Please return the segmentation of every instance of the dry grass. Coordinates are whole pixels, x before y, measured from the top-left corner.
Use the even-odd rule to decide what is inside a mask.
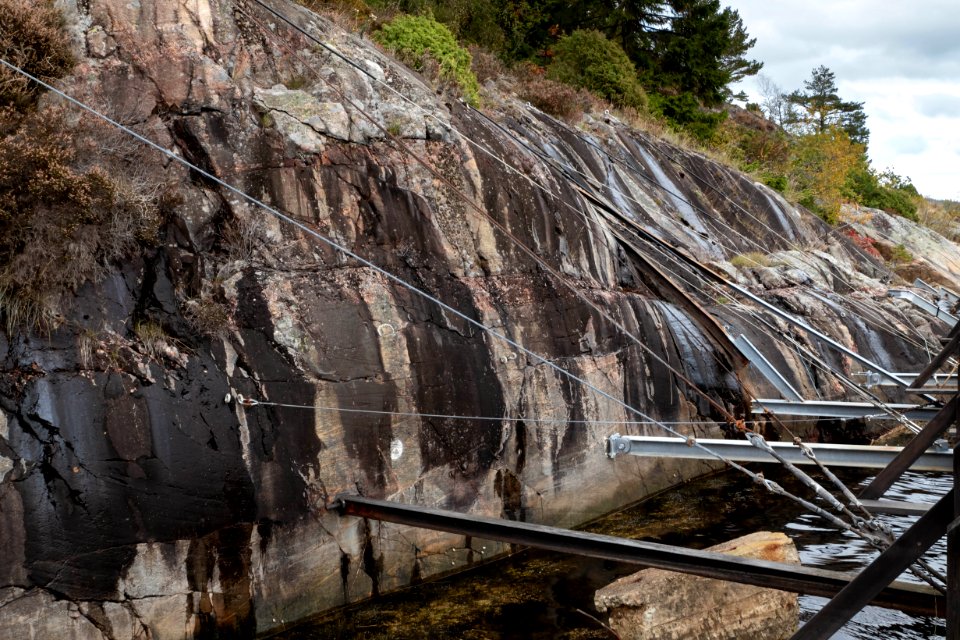
[[[202,335],[209,337],[216,337],[224,335],[230,326],[231,319],[230,308],[226,305],[208,297],[189,300],[185,303],[185,317],[193,330]]]
[[[570,123],[578,121],[584,113],[599,103],[597,98],[584,89],[576,89],[568,85],[545,78],[535,76],[525,80],[520,84],[518,92],[519,97],[544,112]]]
[[[18,129],[0,140],[0,308],[4,313],[8,332],[23,328],[50,330],[58,324],[65,296],[87,282],[99,280],[111,263],[130,253],[139,243],[156,242],[160,220],[158,206],[160,187],[155,176],[162,173],[135,146],[128,145],[113,129],[92,120],[73,122],[57,107],[24,116]]]
[[[749,252],[737,255],[732,257],[729,262],[735,267],[740,268],[745,268],[768,267],[773,266],[773,262],[767,255],[757,252]]]
[[[66,75],[74,64],[69,38],[63,28],[63,16],[53,5],[52,0],[0,0],[0,57],[12,64],[45,81],[51,81]],[[26,78],[4,67],[0,69],[0,107],[10,107],[22,111],[36,102],[40,89]]]
[[[263,234],[266,224],[262,216],[255,212],[249,217],[236,217],[227,223],[223,230],[222,235],[226,251],[230,260],[251,261],[256,254],[257,248],[263,245]]]
[[[925,199],[919,205],[917,213],[920,223],[945,237],[954,241],[960,241],[960,203],[949,201],[936,201]]]
[[[160,360],[168,348],[168,341],[169,337],[161,325],[152,321],[139,321],[134,326],[134,333],[141,343],[145,353],[155,360]]]

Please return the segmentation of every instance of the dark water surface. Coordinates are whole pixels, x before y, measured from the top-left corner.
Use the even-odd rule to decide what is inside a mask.
[[[613,580],[638,570],[634,565],[529,550],[489,565],[343,610],[318,621],[299,626],[277,637],[289,640],[340,638],[392,639],[457,638],[466,640],[607,639],[612,637],[597,620],[603,618],[593,607],[593,592]],[[739,474],[725,473],[695,481],[651,498],[627,510],[605,518],[584,529],[590,531],[700,549],[757,530],[784,531],[797,544],[803,564],[845,571],[865,565],[875,554],[859,538],[830,529],[819,518],[751,483]],[[890,610],[868,607],[834,637],[838,639],[923,639],[944,637],[943,619],[916,617]],[[949,475],[907,474],[884,498],[932,503],[951,487]],[[801,620],[810,619],[825,601],[821,598],[802,596]],[[772,466],[764,471],[794,493],[808,497],[790,478]],[[907,517],[880,516],[899,534],[912,522]],[[927,558],[944,572],[945,548],[941,542]],[[866,480],[861,476],[846,476],[849,487]],[[917,581],[907,574],[901,579]]]

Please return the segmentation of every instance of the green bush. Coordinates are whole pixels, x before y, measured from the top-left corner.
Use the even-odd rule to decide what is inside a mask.
[[[69,40],[63,28],[63,17],[50,0],[0,0],[0,57],[46,82],[67,75],[74,63]],[[3,66],[0,70],[0,108],[12,108],[21,111],[35,103],[41,89],[19,74]]]
[[[548,78],[579,88],[584,88],[619,106],[630,107],[643,111],[647,109],[647,97],[640,84],[633,64],[621,47],[598,31],[592,30],[577,30],[559,40],[553,49],[553,59],[547,69]]]
[[[878,174],[868,166],[865,156],[858,165],[848,173],[844,194],[866,207],[881,209],[889,213],[901,216],[914,221],[918,221],[918,206],[921,199],[916,189],[909,181],[889,171]]]
[[[376,40],[396,54],[402,61],[418,70],[423,70],[428,59],[434,59],[439,67],[439,78],[455,83],[459,88],[467,102],[473,105],[479,104],[479,84],[471,69],[471,54],[459,45],[449,29],[429,16],[417,16],[403,15],[384,25],[375,35]]]
[[[670,95],[656,93],[651,96],[651,107],[653,112],[666,118],[673,127],[689,134],[702,143],[713,143],[719,129],[727,115],[725,111],[710,111],[703,109],[700,103],[692,93],[682,93]]]

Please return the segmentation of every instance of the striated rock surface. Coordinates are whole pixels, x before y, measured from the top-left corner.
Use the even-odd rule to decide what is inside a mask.
[[[740,174],[597,114],[574,129],[508,97],[490,97],[483,113],[444,97],[363,40],[286,0],[268,3],[354,63],[348,64],[248,0],[63,0],[80,63],[62,88],[305,226],[298,229],[178,163],[154,157],[156,185],[175,190],[161,244],[133,255],[64,302],[64,322],[50,335],[0,335],[0,637],[129,638],[242,637],[265,633],[330,608],[458,569],[506,549],[491,542],[340,517],[323,506],[343,491],[480,514],[570,527],[707,470],[707,464],[605,457],[603,443],[610,433],[660,434],[617,401],[693,435],[720,435],[717,410],[635,344],[610,318],[731,412],[744,417],[752,393],[775,397],[776,391],[750,368],[742,369],[719,325],[747,335],[806,397],[842,398],[847,390],[828,374],[801,361],[801,346],[851,376],[860,369],[773,317],[714,289],[673,258],[638,238],[641,230],[683,249],[887,367],[917,368],[941,326],[905,304],[884,298],[887,268],[815,218]],[[304,231],[319,233],[591,384],[602,396]],[[791,425],[812,438],[857,437],[870,425],[825,420]],[[771,256],[763,267],[734,267],[731,259],[756,250]],[[527,245],[559,278],[517,247]],[[146,339],[144,322],[163,329]]]
[[[646,569],[620,579],[595,592],[595,605],[600,612],[609,612],[609,625],[621,640],[682,640],[690,638],[705,640],[779,640],[791,637],[798,626],[799,607],[797,594],[655,569]],[[709,551],[776,562],[800,563],[799,555],[792,541],[783,533],[757,532],[705,549]]]

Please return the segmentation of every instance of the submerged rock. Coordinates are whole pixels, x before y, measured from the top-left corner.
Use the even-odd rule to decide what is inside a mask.
[[[621,640],[685,640],[691,638],[702,640],[780,640],[791,637],[797,628],[799,611],[798,596],[792,593],[655,569],[646,569],[620,579],[597,591],[594,602],[599,612],[609,612],[609,625]],[[799,555],[792,541],[782,533],[758,532],[710,547],[706,551],[777,562],[799,563]]]

